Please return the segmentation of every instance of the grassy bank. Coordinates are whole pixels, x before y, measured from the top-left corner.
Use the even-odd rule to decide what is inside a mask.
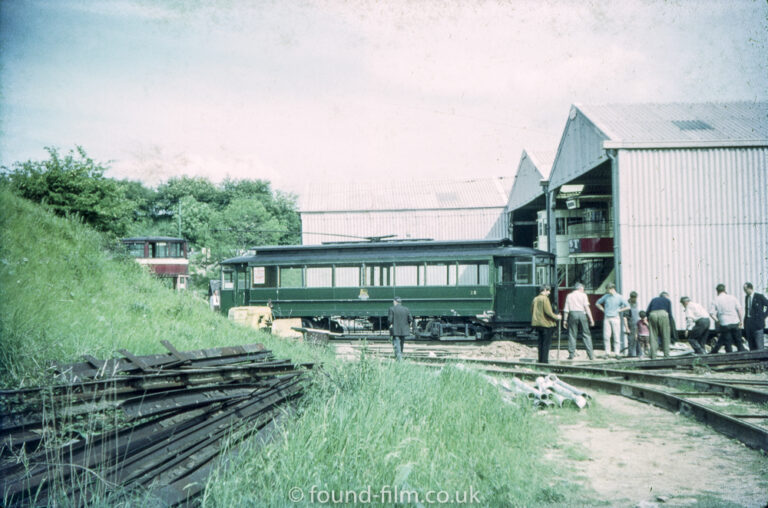
[[[310,362],[317,354],[301,345],[291,344],[233,324],[211,312],[205,302],[189,293],[169,291],[131,259],[120,257],[102,235],[76,221],[55,217],[40,207],[0,190],[0,385],[7,387],[27,386],[45,379],[47,366],[54,360],[64,362],[79,361],[81,354],[89,354],[97,358],[110,358],[122,347],[138,354],[166,352],[158,341],[168,339],[180,350],[259,342],[263,342],[279,356]]]
[[[255,505],[283,506],[300,499],[302,504],[321,503],[332,495],[349,501],[367,492],[376,503],[391,504],[397,501],[425,502],[429,492],[454,501],[475,501],[484,506],[532,506],[573,501],[572,490],[540,457],[545,444],[551,440],[553,430],[525,404],[518,406],[503,401],[498,389],[477,373],[452,367],[437,370],[413,364],[367,359],[358,363],[337,366],[318,378],[314,386],[305,397],[299,417],[273,442],[264,448],[245,454],[210,479],[207,492],[207,504],[221,507]],[[395,498],[396,492],[411,492],[403,499]]]
[[[122,347],[141,354],[165,351],[158,341],[169,338],[180,350],[262,342],[278,356],[300,361],[323,361],[324,369],[311,373],[311,381],[293,416],[282,421],[266,446],[252,439],[207,482],[205,506],[293,506],[333,500],[330,493],[368,492],[373,505],[390,504],[400,500],[416,506],[416,497],[396,498],[396,491],[416,495],[426,507],[430,491],[434,500],[477,501],[483,506],[579,505],[572,486],[563,481],[543,457],[546,443],[552,441],[554,428],[525,405],[517,406],[503,401],[497,389],[476,373],[451,367],[439,371],[411,364],[369,359],[353,363],[339,362],[324,349],[279,339],[240,327],[209,311],[206,304],[191,294],[169,291],[131,260],[118,257],[101,236],[76,221],[57,218],[41,208],[0,191],[0,383],[5,387],[30,386],[46,379],[46,367],[50,361],[77,361],[82,353],[105,359]]]

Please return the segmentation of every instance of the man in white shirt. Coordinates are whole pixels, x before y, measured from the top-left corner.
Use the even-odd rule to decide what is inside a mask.
[[[568,294],[565,301],[563,310],[564,314],[563,327],[568,330],[568,342],[569,360],[575,358],[577,335],[583,340],[589,359],[593,361],[594,357],[591,335],[589,327],[594,326],[594,322],[590,307],[588,296],[586,295],[584,285],[576,282],[574,291]]]
[[[684,307],[686,322],[686,336],[691,346],[697,354],[706,354],[705,346],[710,325],[710,318],[704,307],[695,302],[691,301],[689,297],[685,296],[680,299],[680,304]]]
[[[717,296],[710,306],[710,314],[717,324],[719,329],[719,336],[718,341],[710,353],[718,353],[721,346],[724,346],[726,353],[732,352],[732,345],[736,345],[738,351],[747,351],[741,341],[741,329],[743,325],[743,312],[738,299],[731,295],[727,294],[723,284],[718,284],[716,288]]]

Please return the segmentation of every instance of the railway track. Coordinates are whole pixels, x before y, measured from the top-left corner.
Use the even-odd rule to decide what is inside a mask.
[[[56,366],[60,383],[52,386],[0,391],[0,489],[4,506],[51,505],[65,499],[74,505],[103,503],[141,492],[142,499],[166,506],[186,504],[195,499],[204,489],[207,477],[217,462],[237,449],[226,447],[256,433],[266,437],[278,418],[290,411],[290,402],[302,394],[302,372],[312,364],[296,366],[289,361],[276,359],[259,344],[226,348],[179,352],[170,343],[164,342],[169,354],[138,356],[122,351],[123,358],[101,361],[88,357],[85,362]]]
[[[571,365],[543,364],[495,359],[485,359],[452,355],[446,356],[433,356],[411,351],[410,357],[414,362],[432,366],[442,366],[454,361],[469,365],[490,374],[534,380],[546,373],[556,373],[562,381],[583,389],[599,390],[656,406],[690,417],[750,447],[768,452],[768,383],[763,379],[718,378],[714,379],[665,373],[650,373],[637,367],[641,362],[618,363],[622,366],[627,365],[633,367],[624,369],[610,368],[618,362],[604,362],[604,366],[594,362],[589,365]],[[759,364],[764,371],[768,364],[768,352],[733,353],[695,359],[687,358],[669,359],[653,364],[656,368],[666,368],[676,364],[684,369],[704,363],[709,365],[748,364]]]

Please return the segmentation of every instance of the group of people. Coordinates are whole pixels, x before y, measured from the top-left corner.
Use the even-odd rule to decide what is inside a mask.
[[[645,355],[655,358],[660,347],[665,357],[669,356],[670,344],[677,330],[672,311],[672,304],[668,292],[664,291],[650,301],[645,311],[639,309],[637,292],[632,291],[627,299],[617,292],[614,284],[608,284],[606,293],[595,304],[604,313],[603,328],[603,338],[606,355],[621,356],[625,349],[628,357],[639,357]],[[698,303],[685,296],[680,299],[686,318],[685,333],[687,340],[697,354],[705,354],[711,319],[715,323],[718,336],[717,342],[709,353],[718,353],[722,346],[729,353],[734,346],[739,351],[746,351],[741,338],[744,329],[750,350],[765,349],[764,334],[765,320],[768,315],[768,298],[755,291],[752,283],[748,282],[743,285],[745,296],[743,308],[737,297],[728,294],[723,283],[716,286],[717,295],[711,304],[708,312]],[[582,340],[589,359],[595,359],[590,328],[595,325],[590,303],[583,284],[577,283],[572,292],[567,295],[561,315],[553,310],[549,298],[551,287],[546,285],[539,287],[539,293],[532,302],[532,326],[538,334],[538,362],[547,364],[553,335],[559,321],[568,333],[568,359],[575,359],[577,339]]]

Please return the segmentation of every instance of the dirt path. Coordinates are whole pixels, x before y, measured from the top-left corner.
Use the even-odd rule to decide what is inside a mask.
[[[552,415],[559,421],[560,439],[551,452],[551,458],[573,470],[577,478],[586,488],[594,491],[597,499],[616,507],[655,506],[732,506],[765,507],[768,502],[768,457],[720,434],[688,418],[618,396],[597,393],[595,417],[585,414],[575,419],[566,415]]]

